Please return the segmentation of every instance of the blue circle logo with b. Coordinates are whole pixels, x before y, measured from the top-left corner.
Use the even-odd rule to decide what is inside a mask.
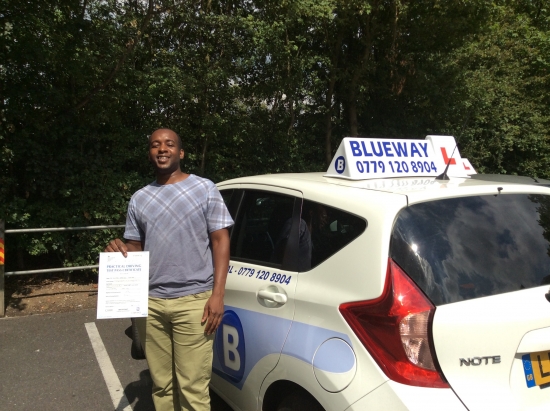
[[[238,383],[243,378],[245,366],[245,344],[244,335],[240,319],[234,311],[229,310],[224,313],[222,321],[217,331],[214,343],[217,355],[220,361],[223,373],[233,381]]]
[[[345,170],[345,159],[343,156],[339,156],[335,161],[334,166],[337,173],[342,174]]]

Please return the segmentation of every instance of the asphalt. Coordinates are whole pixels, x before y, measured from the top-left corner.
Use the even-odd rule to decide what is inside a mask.
[[[95,309],[81,311],[0,319],[0,407],[1,411],[69,410],[76,409],[80,411],[121,410],[128,402],[134,411],[154,411],[151,395],[151,380],[146,360],[133,360],[130,355],[130,319],[95,320]],[[105,377],[105,366],[99,364],[87,329],[93,323],[97,329],[100,344],[105,347],[104,358],[112,364],[113,374],[110,379]],[[212,394],[212,411],[232,411],[223,401]],[[120,384],[112,384],[118,380]]]

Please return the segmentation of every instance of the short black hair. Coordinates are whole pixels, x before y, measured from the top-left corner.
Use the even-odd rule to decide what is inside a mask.
[[[154,131],[160,130],[162,129],[171,131],[175,134],[177,138],[178,150],[182,150],[183,149],[183,145],[182,140],[179,134],[173,130],[172,129],[164,128],[160,128]],[[150,137],[151,139],[152,134],[150,134],[146,137],[148,138],[148,142],[150,142]]]

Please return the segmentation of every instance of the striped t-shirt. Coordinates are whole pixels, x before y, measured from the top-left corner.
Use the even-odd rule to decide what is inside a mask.
[[[143,241],[144,251],[150,251],[149,282],[149,297],[172,298],[199,293],[213,288],[213,261],[209,234],[214,231],[231,226],[233,221],[216,186],[209,180],[190,174],[185,180],[173,184],[161,185],[154,182],[137,191],[129,201],[124,239]]]

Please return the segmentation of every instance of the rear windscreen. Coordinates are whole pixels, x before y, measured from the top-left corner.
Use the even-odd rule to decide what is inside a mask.
[[[550,195],[501,194],[448,199],[416,204],[401,210],[393,229],[390,255],[396,261],[428,296],[435,305],[439,305],[534,287],[550,283]]]

